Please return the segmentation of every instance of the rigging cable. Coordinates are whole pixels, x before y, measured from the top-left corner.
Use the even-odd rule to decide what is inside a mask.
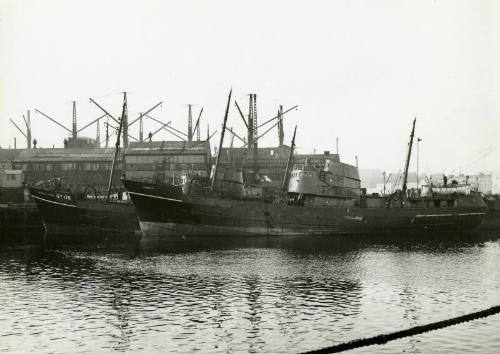
[[[304,352],[304,354],[313,354],[336,353],[372,345],[379,345],[387,343],[387,342],[412,336],[447,327],[465,322],[498,314],[500,313],[500,306],[494,306],[484,310],[456,317],[424,325],[418,326],[403,330],[367,338],[353,340],[348,342],[341,343],[336,345],[315,350]]]

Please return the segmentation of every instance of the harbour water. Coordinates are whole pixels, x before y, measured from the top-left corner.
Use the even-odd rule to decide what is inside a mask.
[[[93,244],[74,246],[53,245],[43,250],[35,248],[4,249],[0,253],[0,351],[23,353],[113,352],[296,353],[334,345],[342,342],[396,331],[500,305],[500,235],[474,238],[455,238],[451,240],[373,241],[362,239],[258,239],[230,244],[224,239],[168,244],[157,241],[115,245]],[[431,353],[496,353],[500,352],[500,316],[496,315],[372,347],[356,349],[351,353]]]

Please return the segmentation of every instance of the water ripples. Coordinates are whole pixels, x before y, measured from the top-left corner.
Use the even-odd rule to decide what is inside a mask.
[[[134,352],[299,352],[440,320],[497,305],[500,300],[500,240],[481,244],[435,244],[415,246],[381,245],[355,245],[351,247],[288,248],[284,247],[249,247],[159,251],[155,249],[83,249],[48,251],[28,260],[23,253],[11,252],[0,254],[0,352],[91,352],[113,351]],[[491,328],[500,326],[498,316],[388,344],[385,352],[408,350],[412,352],[427,351],[429,341],[446,353],[456,349],[455,340],[466,331],[477,334],[481,340],[467,342],[469,347],[480,352],[493,346]]]

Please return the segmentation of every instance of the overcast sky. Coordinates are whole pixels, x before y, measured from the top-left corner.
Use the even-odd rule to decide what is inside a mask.
[[[420,170],[430,172],[457,172],[500,171],[500,6],[498,1],[352,1],[89,1],[44,1],[0,0],[0,146],[8,148],[17,136],[17,147],[26,146],[23,136],[9,122],[10,117],[21,125],[23,112],[37,108],[71,128],[71,101],[76,100],[80,127],[98,117],[101,111],[87,100],[92,97],[117,116],[121,110],[121,91],[129,91],[129,114],[132,119],[158,102],[166,102],[151,115],[182,130],[187,130],[187,103],[194,104],[194,116],[203,105],[202,136],[206,136],[206,126],[220,130],[229,88],[244,111],[248,110],[248,93],[257,93],[259,122],[274,116],[280,104],[286,108],[297,104],[300,108],[285,115],[285,142],[289,144],[294,124],[298,125],[297,144],[301,153],[335,149],[335,138],[340,136],[340,153],[342,161],[353,164],[357,154],[360,167],[397,171],[403,168],[412,119],[417,116],[416,136],[420,137]],[[32,111],[33,136],[42,147],[61,147],[66,131]],[[243,124],[232,104],[228,124],[245,136]],[[277,131],[273,130],[259,142],[263,146],[278,145]],[[149,121],[144,123],[146,133],[157,129],[159,124]],[[95,138],[96,129],[93,125],[81,134]],[[163,133],[156,139],[173,140],[174,136]],[[137,136],[138,125],[130,128],[132,135]]]

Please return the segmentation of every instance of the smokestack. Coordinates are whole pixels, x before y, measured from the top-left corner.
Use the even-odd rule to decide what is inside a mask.
[[[77,126],[76,109],[76,103],[77,102],[73,101],[73,111],[72,128],[72,135],[73,139],[76,139],[77,137]]]

